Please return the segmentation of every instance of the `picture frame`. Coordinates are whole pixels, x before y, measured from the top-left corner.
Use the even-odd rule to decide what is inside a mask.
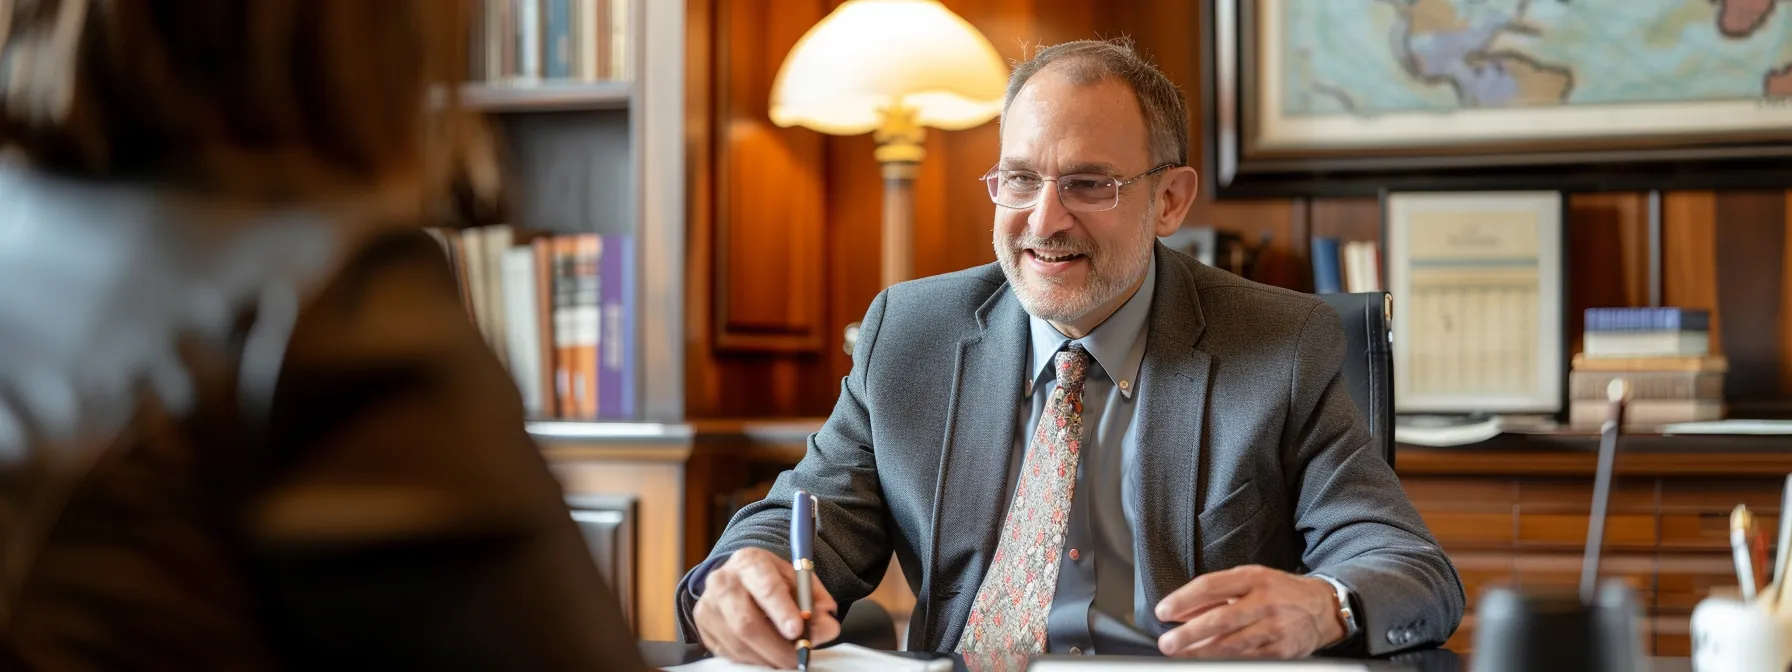
[[[1384,192],[1381,197],[1388,288],[1393,298],[1394,409],[1400,414],[1560,414],[1566,406],[1568,340],[1566,300],[1566,196],[1560,191],[1524,192]]]
[[[1161,243],[1173,250],[1187,254],[1203,264],[1210,266],[1216,266],[1218,249],[1220,241],[1219,232],[1212,226],[1184,226],[1171,235],[1157,238]]]
[[[1575,74],[1583,70],[1616,76],[1610,67],[1591,68],[1568,59],[1614,58],[1551,29],[1561,12],[1617,12],[1616,0],[1569,3],[1482,3],[1476,11],[1530,12],[1463,51],[1424,52],[1398,36],[1418,22],[1435,29],[1436,20],[1364,27],[1363,21],[1388,21],[1385,15],[1439,2],[1392,3],[1370,0],[1210,0],[1201,2],[1196,27],[1202,42],[1201,160],[1206,190],[1220,198],[1372,196],[1381,191],[1558,189],[1568,191],[1745,188],[1785,188],[1792,179],[1792,64],[1768,59],[1725,74],[1728,89],[1719,88],[1705,67],[1730,55],[1720,53],[1701,61],[1700,50],[1753,49],[1777,54],[1792,37],[1792,12],[1778,11],[1760,17],[1761,28],[1732,28],[1729,16],[1687,23],[1680,43],[1665,41],[1663,62],[1701,76],[1639,94]],[[1489,73],[1511,75],[1506,100],[1475,92],[1476,81]],[[1695,12],[1731,11],[1721,3],[1696,3]],[[1749,81],[1760,82],[1761,94],[1753,99],[1739,93]],[[1646,17],[1624,17],[1637,32],[1649,28]],[[1532,56],[1526,49],[1557,53],[1558,61]],[[1423,69],[1452,65],[1464,66],[1443,74]],[[1655,100],[1666,95],[1688,95],[1686,100]],[[1743,29],[1757,32],[1740,36],[1723,31]]]

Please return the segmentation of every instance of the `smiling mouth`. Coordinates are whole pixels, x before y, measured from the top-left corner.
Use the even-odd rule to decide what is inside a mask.
[[[1055,263],[1066,262],[1082,258],[1084,255],[1072,252],[1050,253],[1038,250],[1030,249],[1027,252],[1037,259],[1044,262],[1051,263]]]

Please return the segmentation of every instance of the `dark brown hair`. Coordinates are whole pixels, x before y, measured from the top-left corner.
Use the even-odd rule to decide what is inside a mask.
[[[1067,42],[1040,49],[1030,59],[1017,64],[1010,77],[1003,108],[1004,115],[1012,102],[1031,77],[1047,67],[1056,65],[1076,84],[1091,84],[1112,76],[1134,91],[1146,124],[1152,164],[1170,163],[1187,166],[1189,149],[1189,117],[1185,101],[1176,85],[1151,63],[1140,56],[1128,38],[1110,40],[1086,40]]]
[[[457,157],[458,107],[450,94],[432,106],[432,90],[451,93],[465,71],[467,5],[461,0],[0,0],[0,153],[9,150],[36,168],[82,179],[141,182],[248,198],[282,200],[361,192],[397,183],[421,186],[444,178]]]

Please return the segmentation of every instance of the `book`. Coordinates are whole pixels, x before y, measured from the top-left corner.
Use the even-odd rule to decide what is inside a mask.
[[[1313,237],[1311,241],[1310,251],[1314,282],[1314,292],[1318,294],[1337,293],[1343,291],[1343,283],[1339,242],[1338,238],[1324,237]]]
[[[1586,331],[1709,331],[1711,313],[1707,310],[1669,307],[1649,308],[1634,307],[1630,308],[1587,308],[1584,314]]]
[[[1647,330],[1643,331],[1591,331],[1583,334],[1583,351],[1587,358],[1677,357],[1703,356],[1709,353],[1709,332],[1700,331]]]
[[[509,350],[508,341],[508,326],[509,312],[506,305],[504,270],[504,258],[514,241],[514,231],[509,225],[500,224],[482,227],[484,235],[480,237],[483,273],[480,284],[476,289],[484,294],[485,309],[481,316],[491,347],[502,362],[508,365]]]
[[[1344,290],[1351,293],[1381,291],[1377,244],[1369,241],[1353,241],[1345,244],[1343,253],[1344,271]]]
[[[508,358],[508,367],[521,393],[524,409],[528,417],[539,417],[544,411],[544,401],[540,382],[541,352],[538,330],[539,324],[535,314],[537,304],[536,257],[533,247],[518,247],[505,249],[502,264],[502,287],[505,299]]]
[[[578,52],[575,41],[573,0],[543,0],[544,51],[543,74],[548,79],[570,79],[573,75],[573,64]]]
[[[636,288],[633,280],[636,276],[634,240],[627,236],[604,236],[601,245],[603,253],[599,263],[599,285],[602,319],[597,379],[598,417],[605,419],[631,419],[635,416],[634,355],[635,336],[633,332]]]
[[[1609,358],[1587,357],[1583,354],[1576,354],[1572,360],[1572,369],[1590,371],[1714,371],[1723,372],[1728,370],[1727,359],[1721,355],[1677,357],[1647,357]]]
[[[1607,386],[1615,379],[1624,379],[1628,385],[1631,399],[1723,399],[1724,373],[1713,371],[1599,371],[1578,370],[1570,372],[1570,399],[1606,399]]]

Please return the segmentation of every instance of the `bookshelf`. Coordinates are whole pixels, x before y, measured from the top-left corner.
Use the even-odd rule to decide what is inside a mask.
[[[625,411],[606,407],[603,414],[557,411],[551,401],[532,412],[531,430],[542,436],[558,436],[554,422],[575,423],[590,442],[629,442],[639,437],[626,423],[681,423],[684,419],[682,342],[684,217],[682,137],[684,56],[683,6],[642,0],[484,0],[475,4],[468,80],[458,91],[465,106],[487,115],[502,147],[510,215],[503,241],[490,244],[507,250],[523,246],[536,237],[603,236],[604,256],[623,257],[614,246],[624,244],[632,259],[625,277],[627,313],[615,329],[608,304],[599,308],[595,331],[626,343],[621,378],[631,402]],[[559,307],[534,312],[540,328],[551,331],[559,318]],[[563,345],[549,332],[546,345],[534,349],[547,370],[555,355],[539,351]],[[500,276],[495,252],[474,275]],[[507,337],[487,335],[499,350],[508,349]],[[552,279],[534,291],[555,292]],[[499,286],[515,278],[482,278]],[[612,358],[599,337],[597,349]],[[505,330],[506,315],[495,328]]]
[[[533,240],[599,235],[606,254],[621,244],[632,254],[624,276],[626,317],[612,333],[604,303],[595,308],[598,339],[619,335],[627,344],[624,384],[633,402],[627,412],[562,414],[551,402],[525,424],[564,487],[569,504],[632,619],[638,637],[657,640],[676,639],[673,591],[682,570],[686,463],[695,440],[685,419],[684,380],[685,171],[684,164],[685,3],[654,0],[482,0],[475,2],[467,80],[458,90],[463,105],[485,115],[496,135],[503,163],[509,227],[487,260],[521,248],[534,253],[535,268],[557,269],[560,260],[533,249]],[[534,292],[551,291],[560,277],[551,271],[498,277],[535,277]],[[483,250],[491,227],[458,231],[450,241],[476,240]],[[537,329],[554,329],[556,307],[532,312]],[[493,344],[507,364],[513,357],[503,336]],[[538,301],[512,301],[502,287],[503,305],[543,305]],[[538,353],[560,347],[551,334]],[[544,377],[550,395],[558,381]]]

